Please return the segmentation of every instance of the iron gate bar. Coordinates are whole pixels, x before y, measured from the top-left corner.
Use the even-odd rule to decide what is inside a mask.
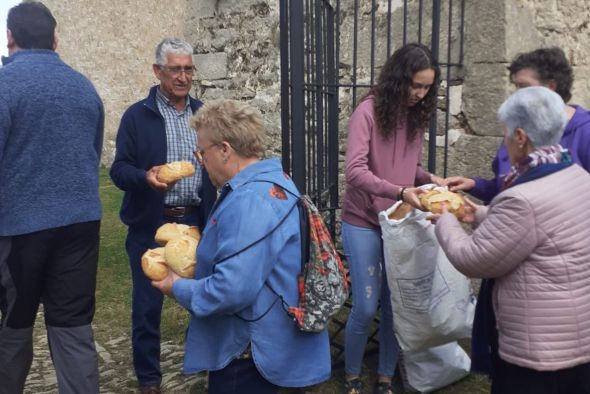
[[[407,41],[407,0],[404,0],[403,9],[403,45],[406,45]]]
[[[440,0],[433,0],[432,24],[432,28],[431,51],[434,58],[438,61],[439,57],[439,38],[440,24]],[[437,119],[436,115],[431,117],[429,129],[428,154],[428,171],[431,173],[436,173],[436,147],[437,125]],[[447,43],[450,47],[450,36]]]
[[[422,20],[423,4],[423,0],[419,0],[418,22],[418,43],[422,44]]]
[[[290,10],[289,29],[290,55],[291,59],[303,59],[304,53],[304,47],[303,36],[299,33],[303,32],[303,6],[301,1],[289,1]],[[304,81],[303,63],[290,64],[291,96],[291,114],[305,114],[304,98],[303,91],[297,87],[302,85]],[[304,152],[305,147],[304,134],[305,132],[303,120],[298,115],[291,118],[292,133],[290,137],[292,142],[293,152]],[[292,161],[291,170],[292,178],[302,193],[307,193],[305,172],[306,164],[305,156],[304,155]]]
[[[449,0],[448,30],[447,59],[450,63],[451,55],[451,45],[450,40],[452,32],[452,18],[453,0]],[[445,113],[445,131],[447,131],[444,135],[445,147],[448,146],[448,131],[449,123],[450,107],[447,107]],[[446,91],[445,97],[450,97],[450,78],[451,74],[450,71],[451,69],[448,65],[446,68]],[[445,148],[444,153],[443,178],[447,178],[448,156],[448,150]]]
[[[387,19],[387,58],[389,58],[391,54],[391,10],[392,0],[388,0]]]
[[[376,24],[375,15],[377,7],[376,6],[376,0],[372,0],[371,17],[371,34],[370,57],[370,84],[372,85],[374,84],[375,64],[375,30]]]
[[[289,36],[287,28],[289,25],[289,11],[288,0],[280,0],[279,7],[279,17],[281,29],[279,29],[280,37],[280,75],[281,85],[280,89],[281,105],[281,143],[282,163],[284,170],[289,172],[291,168],[291,135],[289,110],[290,102],[289,61]]]
[[[355,85],[356,85],[357,81],[356,74],[357,76],[357,44],[358,36],[357,38],[358,32],[358,0],[354,0],[354,11],[353,34],[353,62],[352,69],[353,75],[352,73],[351,81],[353,85],[352,92],[352,107],[356,109],[356,93],[357,89]]]

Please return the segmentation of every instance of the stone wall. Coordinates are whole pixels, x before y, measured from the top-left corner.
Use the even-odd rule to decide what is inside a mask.
[[[157,82],[152,70],[155,47],[164,36],[184,36],[185,0],[168,0],[164,2],[157,0],[118,0],[114,2],[106,2],[94,0],[43,0],[57,19],[58,51],[63,60],[88,77],[94,84],[104,102],[106,115],[105,124],[105,140],[102,161],[109,166],[114,157],[116,134],[121,116],[128,106],[146,96],[150,86]]]
[[[274,155],[280,155],[280,97],[279,40],[279,10],[278,1],[235,0],[188,0],[186,20],[186,38],[195,48],[194,62],[197,70],[194,80],[195,92],[203,101],[219,98],[232,98],[246,101],[260,109],[263,114],[268,135],[267,142],[267,151]]]
[[[449,169],[451,174],[486,175],[491,174],[489,165],[503,134],[503,129],[496,119],[496,110],[513,89],[508,80],[507,66],[518,53],[530,51],[540,47],[557,46],[563,48],[574,68],[575,78],[572,102],[580,104],[586,107],[590,107],[590,44],[590,30],[588,25],[590,18],[590,8],[587,3],[571,0],[506,0],[493,2],[466,1],[466,27],[465,76],[462,100],[462,107],[467,127],[466,133],[462,134],[450,151],[452,163]]]
[[[225,97],[246,100],[262,110],[270,137],[267,148],[273,154],[280,154],[279,4],[277,0],[174,0],[163,3],[153,0],[140,2],[128,0],[108,3],[86,0],[45,0],[58,19],[60,39],[60,53],[66,61],[87,75],[94,82],[103,98],[107,112],[105,153],[103,159],[107,165],[112,161],[115,135],[120,117],[128,105],[144,96],[149,86],[156,81],[151,70],[154,47],[161,38],[168,35],[184,36],[195,48],[194,62],[199,70],[194,78],[194,93],[204,100]],[[451,144],[448,154],[448,174],[489,175],[491,161],[501,140],[502,128],[496,121],[495,110],[513,89],[507,78],[506,67],[516,53],[554,44],[565,49],[576,73],[573,102],[590,107],[590,32],[588,24],[590,9],[586,3],[574,0],[505,0],[492,2],[465,1],[465,67],[451,70],[449,114]],[[370,83],[370,58],[371,0],[360,0],[357,83]],[[341,0],[341,82],[350,82],[352,58],[352,0]],[[387,56],[385,40],[387,0],[377,0],[375,66],[382,64]],[[339,92],[341,100],[340,125],[343,155],[348,117],[353,106],[353,91],[343,87]],[[417,0],[408,1],[408,42],[417,40]],[[401,38],[403,0],[393,0],[393,33]],[[430,45],[430,2],[424,2],[422,41]],[[447,1],[442,1],[441,32],[446,37]],[[450,43],[454,54],[459,44],[458,33],[454,31]],[[436,167],[442,169],[442,139],[440,139]],[[440,126],[444,123],[446,107],[441,104],[438,116]],[[441,43],[441,59],[446,61],[446,38]],[[442,98],[447,93],[445,80],[439,92]],[[400,45],[399,38],[390,43],[392,50]],[[357,89],[356,98],[360,97],[367,89]],[[453,16],[453,26],[459,23]]]

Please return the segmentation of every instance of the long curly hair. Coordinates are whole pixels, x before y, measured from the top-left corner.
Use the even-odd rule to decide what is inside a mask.
[[[390,138],[396,131],[397,127],[405,122],[408,141],[414,141],[419,129],[425,128],[431,116],[435,113],[437,101],[437,93],[440,80],[440,69],[438,63],[433,57],[430,51],[426,46],[416,43],[411,43],[403,46],[394,52],[385,63],[381,70],[376,84],[372,87],[367,96],[374,96],[374,112],[379,131],[385,138]],[[421,101],[410,107],[408,103],[409,92],[415,73],[427,69],[431,69],[436,73],[433,84],[426,95]]]
[[[522,53],[517,56],[508,67],[511,79],[515,74],[524,69],[531,69],[536,72],[540,82],[546,86],[550,81],[554,81],[556,85],[555,91],[559,94],[566,103],[570,100],[572,96],[571,91],[574,78],[572,69],[563,50],[557,47],[552,47],[548,48],[540,48],[528,53]]]

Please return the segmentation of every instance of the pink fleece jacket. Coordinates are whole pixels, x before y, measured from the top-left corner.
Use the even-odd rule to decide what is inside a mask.
[[[590,211],[590,176],[581,166],[573,165],[555,173],[506,189],[493,199],[488,209],[482,207],[477,210],[479,225],[470,236],[452,214],[443,214],[437,222],[435,232],[442,248],[454,266],[467,277],[496,278],[493,293],[493,302],[499,336],[499,355],[504,361],[524,367],[542,371],[554,371],[590,362],[590,230],[585,214]]]
[[[422,169],[421,160],[423,132],[419,132],[414,141],[407,141],[405,126],[398,127],[394,135],[387,140],[379,133],[373,110],[374,99],[369,97],[357,106],[350,119],[347,145],[345,174],[346,180],[346,186],[342,209],[342,219],[346,222],[353,225],[368,228],[379,228],[378,216],[379,212],[390,207],[396,201],[400,187],[419,185],[430,182],[430,174]]]

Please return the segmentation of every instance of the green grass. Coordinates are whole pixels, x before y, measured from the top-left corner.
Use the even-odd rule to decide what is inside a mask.
[[[103,208],[103,216],[101,228],[101,238],[99,264],[97,283],[97,309],[95,319],[95,329],[97,336],[106,339],[119,337],[130,333],[131,299],[131,276],[129,263],[125,248],[126,226],[120,221],[119,210],[123,194],[111,181],[107,169],[101,169],[100,191]],[[184,332],[188,323],[188,313],[176,303],[167,298],[166,299],[162,315],[162,339],[175,341],[181,343],[184,337]],[[110,322],[106,325],[99,324],[102,322]]]
[[[111,183],[107,169],[101,169],[100,190],[103,207],[103,214],[99,263],[97,283],[97,308],[94,322],[95,334],[100,343],[124,336],[130,336],[131,317],[131,277],[128,259],[125,249],[126,226],[122,224],[119,218],[119,210],[123,193]],[[173,301],[166,299],[162,315],[162,341],[170,340],[182,344],[188,321],[188,313]],[[469,375],[464,380],[436,392],[442,394],[473,394],[489,392],[489,385],[486,379],[480,376]],[[343,368],[335,368],[331,380],[313,388],[312,393],[331,394],[341,393],[343,381]],[[372,387],[375,380],[375,355],[365,358],[363,370],[363,380],[366,387]],[[131,349],[124,349],[121,364],[131,368]],[[397,392],[401,392],[401,383],[396,380]]]

